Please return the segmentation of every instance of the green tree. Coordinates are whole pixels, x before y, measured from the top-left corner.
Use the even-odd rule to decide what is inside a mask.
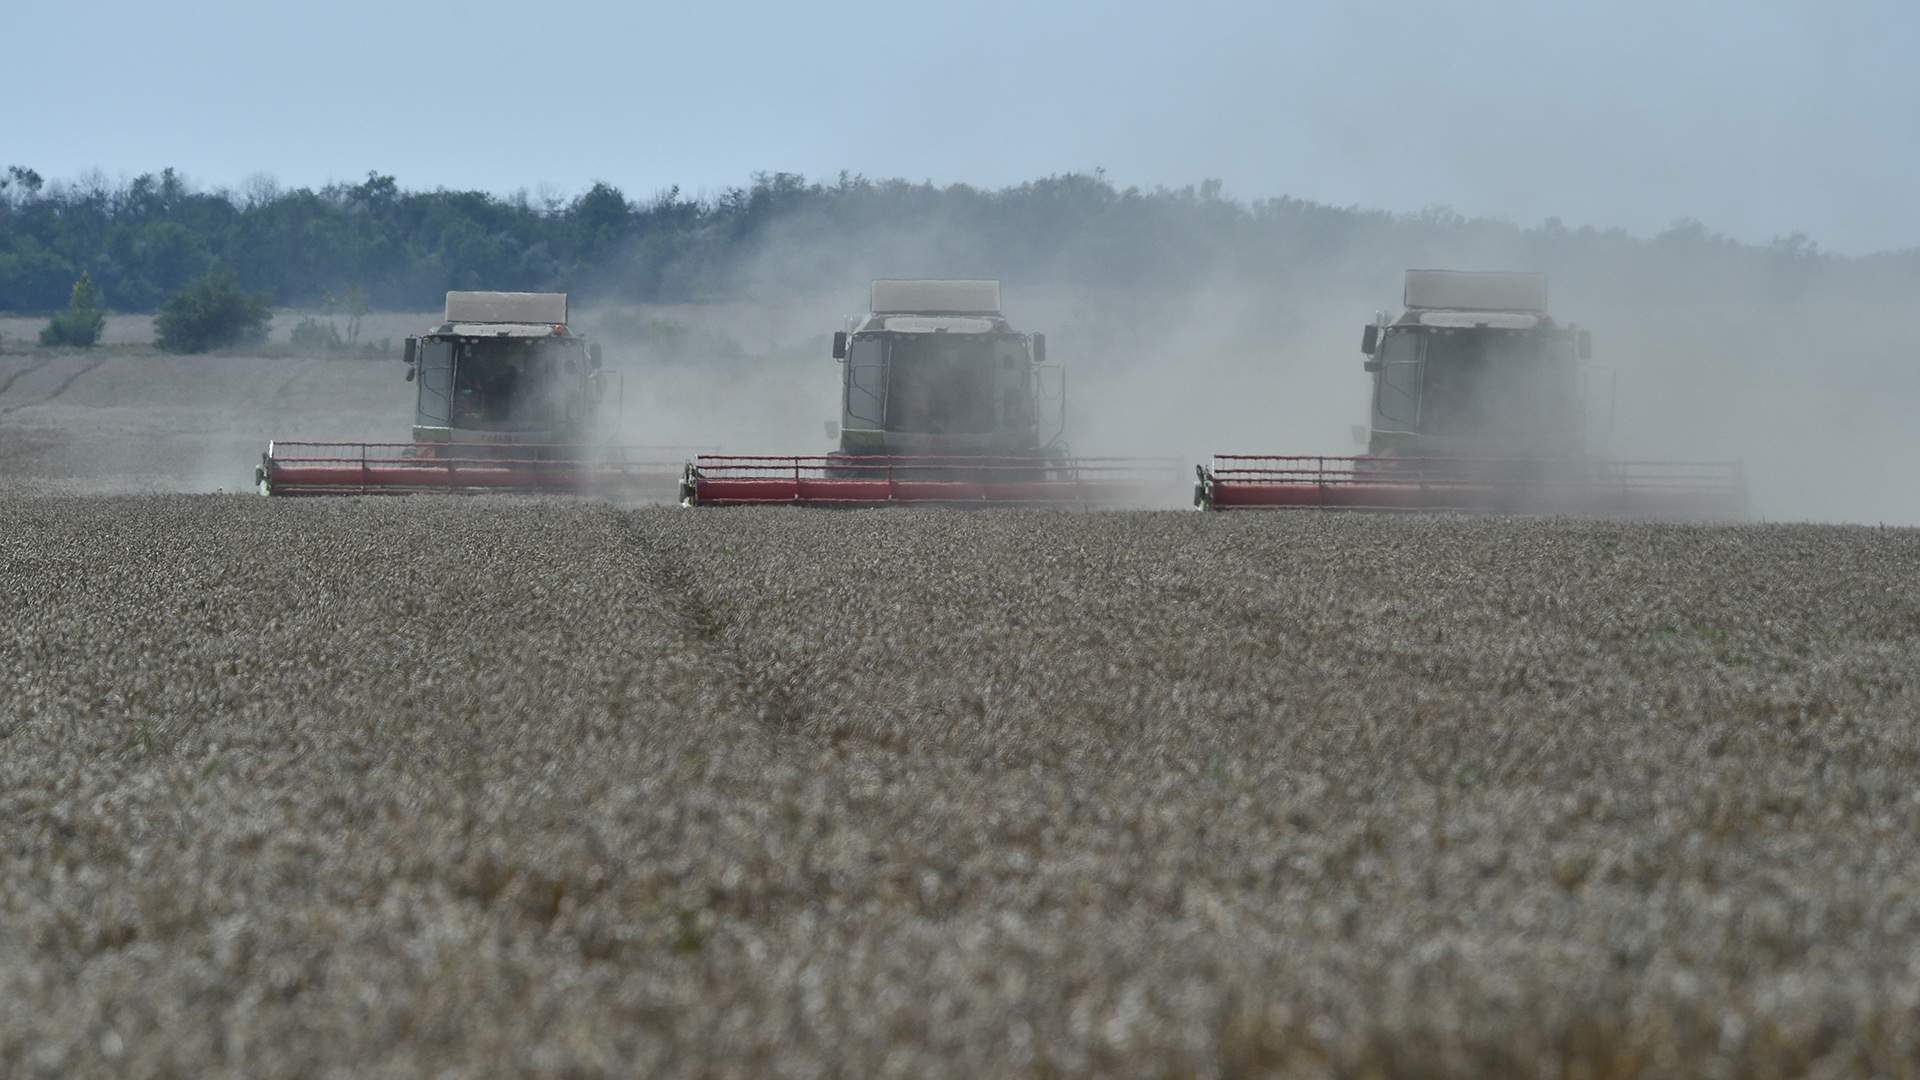
[[[169,352],[197,353],[216,348],[264,340],[270,315],[269,296],[244,291],[232,269],[220,264],[165,301],[156,320],[156,345]]]
[[[65,346],[87,348],[96,344],[103,329],[106,316],[100,305],[100,297],[89,275],[83,271],[72,287],[67,310],[54,315],[39,337],[41,346]]]
[[[171,221],[158,221],[144,227],[137,237],[133,247],[134,270],[162,294],[180,289],[211,267],[212,258],[205,238],[187,226]]]
[[[894,274],[1002,276],[1017,288],[1038,281],[1133,288],[1176,287],[1216,274],[1268,288],[1314,278],[1332,264],[1356,280],[1391,283],[1405,267],[1450,252],[1503,251],[1579,291],[1593,281],[1622,281],[1648,292],[1740,281],[1745,293],[1771,288],[1773,297],[1915,293],[1920,251],[1855,258],[1822,252],[1810,239],[1786,238],[1772,248],[1741,244],[1687,218],[1653,239],[1550,222],[1536,229],[1436,208],[1411,216],[1330,206],[1292,198],[1237,200],[1216,180],[1176,189],[1117,189],[1101,171],[1056,175],[997,189],[843,175],[825,185],[791,173],[756,173],[750,184],[696,199],[673,188],[638,203],[604,182],[571,199],[557,191],[501,197],[478,191],[403,189],[392,176],[369,172],[362,182],[290,189],[259,183],[245,196],[197,190],[171,169],[144,174],[116,187],[97,175],[53,184],[24,165],[0,169],[0,307],[41,317],[61,309],[82,267],[122,311],[149,311],[219,262],[283,307],[314,308],[326,288],[361,283],[374,310],[429,310],[452,288],[570,291],[587,301],[667,303],[735,298]],[[355,303],[334,310],[344,343],[354,342]]]

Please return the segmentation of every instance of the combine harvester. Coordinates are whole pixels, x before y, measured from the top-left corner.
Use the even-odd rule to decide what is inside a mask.
[[[686,506],[766,505],[851,506],[912,504],[983,505],[1133,505],[1180,497],[1180,464],[1139,458],[1072,458],[1065,444],[1065,373],[1046,362],[1045,336],[1014,331],[1002,313],[1000,283],[992,280],[883,280],[872,282],[870,312],[833,335],[832,356],[842,364],[841,421],[827,425],[839,448],[817,455],[701,455],[686,466],[680,492]]]
[[[1588,447],[1587,370],[1592,345],[1589,331],[1556,324],[1547,314],[1547,281],[1541,274],[1409,270],[1406,277],[1403,315],[1389,323],[1384,313],[1364,329],[1362,348],[1373,385],[1366,457],[1221,453],[1198,471],[1194,502],[1201,509],[1290,508],[1596,515],[1642,518],[1737,519],[1747,515],[1745,474],[1739,462],[1627,461],[1607,458]]]
[[[686,452],[677,448],[623,446],[594,441],[594,433],[617,419],[623,391],[618,375],[603,369],[601,348],[569,329],[567,295],[538,293],[448,292],[443,323],[405,344],[406,381],[416,383],[416,411],[411,443],[271,442],[254,473],[260,493],[275,496],[501,492],[544,492],[670,498]]]

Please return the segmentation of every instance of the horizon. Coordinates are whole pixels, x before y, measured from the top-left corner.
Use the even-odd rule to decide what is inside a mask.
[[[1568,221],[1555,216],[1529,221],[1496,214],[1473,214],[1443,203],[1406,209],[1328,202],[1289,192],[1250,194],[1229,190],[1220,178],[1206,177],[1180,183],[1129,184],[1102,168],[1063,171],[990,186],[969,181],[870,175],[845,169],[818,175],[758,169],[739,182],[695,189],[675,183],[641,192],[603,176],[572,187],[551,183],[502,189],[447,184],[411,185],[402,176],[376,169],[356,177],[331,176],[319,182],[288,182],[269,170],[257,170],[236,181],[209,181],[173,166],[110,173],[98,166],[67,175],[50,175],[29,163],[0,162],[0,170],[14,164],[34,171],[42,181],[42,195],[103,185],[107,190],[122,190],[142,176],[159,177],[170,169],[190,193],[220,196],[244,210],[260,184],[277,196],[303,190],[318,194],[332,188],[350,188],[375,177],[391,179],[402,194],[479,194],[511,205],[524,201],[535,214],[560,213],[596,185],[605,184],[617,190],[633,209],[641,209],[672,196],[711,210],[731,192],[750,190],[760,179],[781,175],[797,176],[804,184],[832,188],[844,178],[876,185],[902,184],[943,190],[959,188],[994,194],[1049,180],[1081,177],[1104,183],[1119,195],[1134,192],[1147,197],[1202,192],[1217,184],[1212,197],[1246,210],[1268,201],[1292,201],[1353,215],[1386,215],[1397,221],[1417,221],[1430,215],[1457,217],[1464,224],[1511,228],[1530,233],[1556,227],[1569,232],[1624,236],[1645,243],[1672,231],[1699,228],[1710,238],[1761,249],[1802,238],[1811,254],[1854,259],[1920,253],[1920,242],[1904,247],[1855,252],[1834,250],[1807,233],[1778,234],[1763,240],[1737,236],[1698,216],[1682,216],[1645,231],[1611,222]]]

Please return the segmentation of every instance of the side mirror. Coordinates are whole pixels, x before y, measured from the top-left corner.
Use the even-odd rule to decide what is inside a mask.
[[[597,342],[590,342],[587,346],[587,367],[589,371],[599,371],[603,365],[603,353],[601,344]]]
[[[409,336],[405,339],[403,361],[410,367],[416,363],[418,346],[418,337]],[[409,380],[412,376],[409,371]]]
[[[1045,364],[1047,352],[1046,345],[1046,335],[1042,333],[1033,333],[1031,337],[1031,347],[1034,364]]]
[[[848,352],[848,334],[843,331],[833,333],[832,346],[832,357],[837,360],[843,360],[847,358]]]
[[[1368,356],[1374,356],[1378,347],[1379,328],[1377,324],[1370,323],[1364,327],[1361,348],[1362,353]]]
[[[1592,336],[1590,331],[1582,329],[1577,333],[1577,354],[1581,360],[1592,359]]]
[[[830,440],[838,440],[840,436],[841,432],[839,423],[835,421],[825,421],[824,426],[826,438]]]
[[[1363,369],[1369,373],[1379,373],[1383,368],[1383,362],[1376,359],[1369,359],[1363,363]]]

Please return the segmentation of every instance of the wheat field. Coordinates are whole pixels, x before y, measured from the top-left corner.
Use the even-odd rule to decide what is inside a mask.
[[[1858,528],[1168,513],[684,511],[517,499],[276,502],[240,496],[0,496],[0,581],[12,609],[0,649],[0,1076],[1129,1075],[1911,1075],[1920,1052],[1920,591],[1920,533]]]

